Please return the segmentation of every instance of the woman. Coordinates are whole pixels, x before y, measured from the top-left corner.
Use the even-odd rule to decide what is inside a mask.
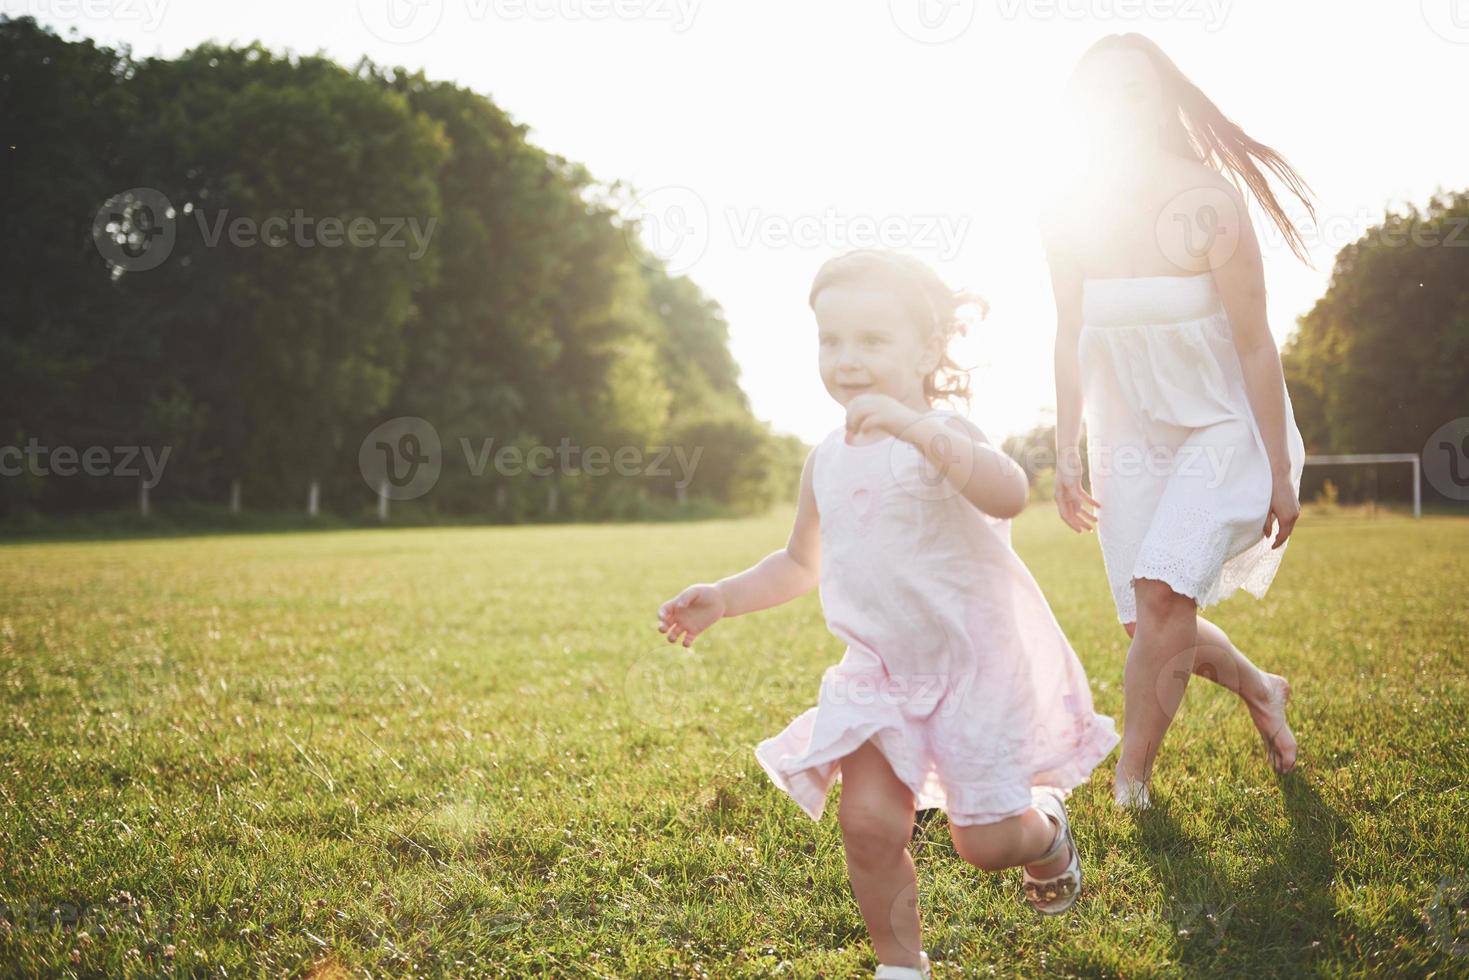
[[[1080,174],[1042,221],[1056,304],[1057,468],[1055,499],[1063,521],[1078,532],[1097,529],[1118,616],[1132,640],[1125,669],[1124,733],[1113,792],[1120,807],[1145,807],[1155,757],[1192,672],[1229,686],[1246,702],[1275,771],[1285,773],[1295,764],[1296,743],[1284,716],[1291,688],[1283,677],[1257,669],[1220,628],[1197,614],[1242,587],[1260,599],[1270,584],[1299,512],[1298,493],[1304,450],[1267,320],[1260,252],[1237,182],[1242,182],[1304,260],[1302,237],[1281,209],[1264,172],[1274,175],[1314,215],[1306,185],[1277,152],[1244,134],[1148,38],[1129,34],[1105,37],[1082,56],[1070,88],[1091,151]],[[1082,486],[1079,425],[1085,413],[1091,495]]]

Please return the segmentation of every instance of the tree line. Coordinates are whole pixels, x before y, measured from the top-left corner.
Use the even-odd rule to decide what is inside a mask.
[[[82,38],[63,38],[27,19],[0,18],[0,197],[7,217],[0,296],[0,444],[31,452],[0,457],[0,515],[86,512],[131,505],[139,478],[113,468],[96,478],[56,475],[92,450],[146,446],[169,451],[162,478],[148,492],[155,505],[230,501],[265,510],[305,508],[309,495],[336,514],[370,513],[380,496],[364,473],[368,436],[389,419],[422,419],[443,448],[432,491],[393,506],[506,520],[627,518],[697,510],[744,512],[793,498],[805,449],[754,418],[740,386],[723,311],[688,278],[669,274],[623,217],[633,190],[532,144],[526,129],[481,93],[364,59],[350,69],[322,57],[204,44],[173,59],[140,59]],[[467,466],[459,451],[491,441],[491,450],[574,444],[584,451],[678,446],[697,461],[690,474],[673,467],[535,467]]]

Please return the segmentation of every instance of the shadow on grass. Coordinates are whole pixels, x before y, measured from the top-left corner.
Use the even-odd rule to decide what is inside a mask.
[[[1135,816],[1141,855],[1150,862],[1167,896],[1167,909],[1178,960],[1190,973],[1215,976],[1299,976],[1310,972],[1333,946],[1331,931],[1339,927],[1331,886],[1337,874],[1336,849],[1348,825],[1299,771],[1277,779],[1286,820],[1252,834],[1252,845],[1261,851],[1246,882],[1232,882],[1209,855],[1215,841],[1194,839],[1182,828],[1168,800],[1155,799],[1152,808]]]

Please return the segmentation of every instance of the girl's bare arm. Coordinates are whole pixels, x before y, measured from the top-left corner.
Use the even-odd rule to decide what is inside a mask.
[[[1027,500],[1029,484],[1023,468],[1006,454],[991,444],[983,432],[966,419],[950,417],[926,416],[905,429],[904,438],[920,449],[949,485],[980,510],[999,518],[1012,518],[1022,511]]]

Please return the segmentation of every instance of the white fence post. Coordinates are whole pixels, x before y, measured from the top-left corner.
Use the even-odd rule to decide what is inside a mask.
[[[1421,517],[1421,462],[1418,456],[1414,455],[1413,460],[1413,485],[1414,517],[1417,518]]]

